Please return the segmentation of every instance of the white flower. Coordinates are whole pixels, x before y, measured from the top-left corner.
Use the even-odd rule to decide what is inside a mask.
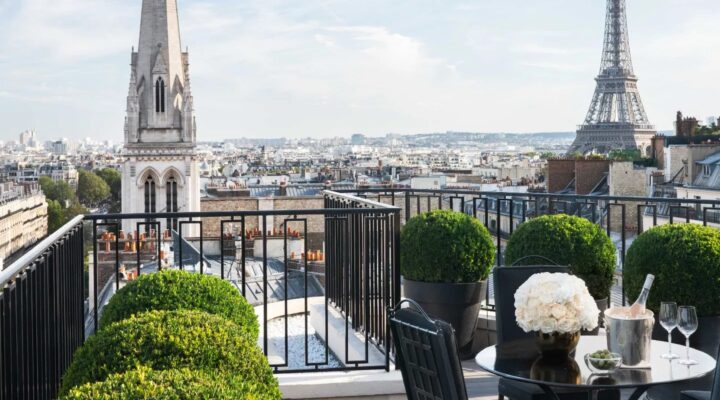
[[[575,333],[582,329],[591,330],[597,327],[599,311],[593,298],[589,293],[584,281],[572,275],[557,273],[540,273],[532,276],[522,285],[518,289],[515,294],[516,319],[518,324],[525,332],[562,333]]]

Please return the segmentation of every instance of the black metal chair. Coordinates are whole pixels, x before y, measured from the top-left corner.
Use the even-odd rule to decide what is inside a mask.
[[[697,391],[693,390],[685,391],[681,392],[681,400],[720,400],[720,368],[716,367],[714,377],[713,384],[710,391]],[[718,352],[717,360],[720,360],[720,348]]]
[[[444,321],[431,319],[419,305],[410,299],[401,301],[394,309],[389,310],[389,321],[397,353],[396,361],[401,370],[408,400],[420,400],[431,399],[464,400],[468,398],[454,331],[451,325]],[[405,308],[401,308],[404,303],[409,305]]]
[[[554,273],[569,273],[569,267],[554,265],[512,266],[495,268],[493,272],[493,282],[495,290],[495,301],[497,344],[501,345],[508,342],[531,339],[534,334],[524,332],[517,324],[515,316],[515,302],[514,295],[518,288],[534,274],[547,272]],[[549,400],[549,396],[536,385],[509,380],[501,377],[498,384],[498,398],[502,400],[507,397],[513,400]],[[561,400],[588,400],[588,394],[584,391],[558,390],[557,393]],[[517,260],[516,264],[531,258],[537,258],[552,263],[554,262],[542,256],[529,256]]]

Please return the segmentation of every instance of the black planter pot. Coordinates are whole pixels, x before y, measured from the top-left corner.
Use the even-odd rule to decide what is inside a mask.
[[[720,337],[717,332],[720,332],[720,316],[716,317],[702,317],[698,318],[698,329],[690,338],[690,343],[691,347],[702,351],[716,358],[720,341]],[[679,391],[686,390],[710,390],[713,380],[712,374],[702,379],[681,385],[664,385],[653,388],[648,391],[650,398],[655,399],[671,398],[676,399],[680,398]],[[659,316],[656,315],[652,338],[659,341],[667,342],[668,338],[667,332],[658,322]],[[676,328],[672,333],[672,343],[685,345],[685,337]],[[684,357],[684,352],[681,352],[680,357]]]
[[[474,356],[471,351],[473,338],[476,330],[480,308],[480,304],[487,290],[487,280],[475,283],[428,283],[405,279],[403,283],[404,289],[404,296],[417,302],[430,316],[450,323],[455,330],[460,355],[464,359],[468,359]]]

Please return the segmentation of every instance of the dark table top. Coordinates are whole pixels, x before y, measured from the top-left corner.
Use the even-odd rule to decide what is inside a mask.
[[[490,373],[513,380],[558,387],[583,388],[587,389],[647,387],[657,385],[698,379],[708,374],[714,370],[716,363],[715,359],[702,351],[690,349],[690,358],[699,363],[691,366],[679,364],[677,360],[662,359],[661,355],[669,350],[667,342],[653,341],[651,348],[651,368],[643,369],[632,369],[620,368],[608,375],[594,375],[585,364],[584,355],[607,348],[606,338],[602,336],[582,336],[575,352],[574,358],[569,358],[564,362],[548,362],[540,358],[534,340],[512,342],[499,346],[491,346],[480,352],[475,359],[479,366]],[[683,359],[685,355],[685,347],[673,344],[672,351]]]

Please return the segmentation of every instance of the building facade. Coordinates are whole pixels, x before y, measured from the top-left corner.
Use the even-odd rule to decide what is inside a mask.
[[[24,250],[30,247],[47,235],[48,224],[47,217],[47,205],[45,197],[37,183],[17,184],[10,182],[0,183],[0,269],[4,269],[15,257],[22,254]]]
[[[200,211],[200,192],[196,148],[196,128],[189,74],[189,54],[181,50],[178,14],[176,0],[143,0],[139,45],[137,51],[132,51],[131,66],[131,75],[127,100],[127,114],[125,124],[124,164],[122,178],[122,213],[180,212]],[[177,221],[161,221],[163,229],[176,227]],[[127,225],[126,230],[133,231],[133,227]]]

